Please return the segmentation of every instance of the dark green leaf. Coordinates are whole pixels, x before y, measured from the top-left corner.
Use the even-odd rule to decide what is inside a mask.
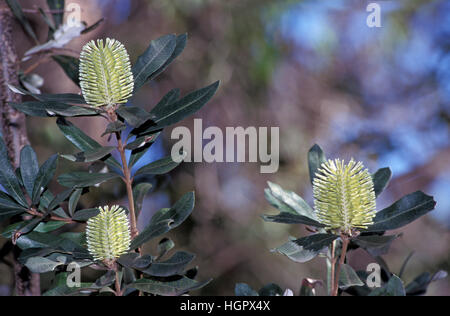
[[[341,267],[340,275],[339,280],[339,287],[342,289],[346,289],[350,287],[357,286],[364,286],[364,284],[360,279],[356,273],[351,266],[346,264],[342,264]]]
[[[168,238],[163,238],[158,244],[158,255],[157,260],[162,257],[175,246],[174,242],[170,239]]]
[[[64,264],[63,262],[56,262],[44,257],[30,257],[25,263],[25,265],[31,272],[36,273],[42,273],[54,271],[56,267],[57,267]]]
[[[84,189],[76,189],[70,197],[68,205],[68,207],[69,213],[72,217],[74,213],[78,204],[78,202],[82,194],[83,190]]]
[[[147,80],[152,80],[154,79],[161,73],[172,63],[175,58],[179,56],[184,49],[186,45],[187,39],[187,34],[182,34],[177,36],[176,41],[176,46],[172,54],[169,59],[165,62],[163,66],[158,69],[158,70],[151,74]]]
[[[118,115],[124,119],[130,125],[136,128],[143,124],[144,123],[148,120],[151,119],[151,115],[146,111],[143,109],[139,107],[133,106],[120,106],[116,111]]]
[[[6,0],[6,2],[14,15],[19,21],[26,32],[27,34],[37,42],[38,42],[37,36],[36,35],[28,20],[25,16],[21,7],[17,0]]]
[[[39,165],[36,154],[30,145],[25,145],[21,151],[20,156],[20,170],[22,181],[27,192],[29,196],[32,196],[34,183],[38,174],[39,170]]]
[[[259,296],[259,294],[248,285],[244,283],[237,283],[235,287],[235,296]]]
[[[288,212],[293,214],[298,215],[304,216],[309,218],[315,220],[315,216],[314,211],[303,199],[294,192],[285,190],[280,186],[272,182],[268,182],[269,188],[265,190],[265,194],[267,201],[277,208],[282,212]]]
[[[18,110],[28,115],[33,116],[45,117],[58,116],[72,117],[83,116],[92,116],[98,114],[98,110],[86,107],[75,105],[68,104],[55,101],[27,101],[29,102],[17,103],[8,103],[13,107]]]
[[[42,221],[39,225],[38,224],[34,230],[35,232],[46,233],[51,232],[58,229],[67,224],[67,222],[61,221],[51,221],[43,223]]]
[[[82,222],[86,221],[92,217],[97,216],[100,212],[98,208],[93,208],[89,209],[85,209],[76,211],[72,218],[73,220]]]
[[[82,34],[86,34],[96,29],[104,20],[104,18],[99,19],[97,22],[96,22],[90,26],[85,28],[81,33]]]
[[[23,213],[28,210],[22,206],[18,204],[10,198],[5,193],[1,192],[0,193],[0,222],[13,216],[18,215]]]
[[[259,296],[280,296],[283,294],[283,290],[277,284],[271,283],[266,285],[258,291]]]
[[[139,56],[135,64],[132,68],[133,75],[134,79],[134,92],[138,91],[145,83],[151,75],[163,66],[169,59],[172,55],[174,51],[177,44],[176,41],[176,36],[171,34],[172,35],[167,35],[151,41],[150,45],[143,54]]]
[[[217,90],[219,85],[218,81],[211,85],[191,93],[177,101],[164,107],[165,110],[160,113],[160,116],[156,117],[153,121],[154,124],[142,131],[138,129],[132,131],[133,134],[137,134],[144,135],[161,129],[165,127],[176,123],[191,115],[199,110],[210,100]]]
[[[396,229],[404,226],[433,210],[436,203],[431,195],[429,196],[420,191],[418,191],[405,196],[390,206],[378,212],[374,220],[374,224],[367,229],[371,232],[378,231],[383,231]]]
[[[78,148],[83,151],[92,151],[101,148],[102,146],[94,140],[88,136],[77,127],[70,122],[62,118],[58,118],[57,123],[58,126],[67,139],[71,142]],[[111,156],[104,161],[109,166],[113,168],[121,169],[121,165]]]
[[[126,129],[126,125],[122,122],[118,120],[119,121],[112,122],[108,124],[106,129],[104,133],[100,136],[105,136],[105,135],[123,131],[124,130]]]
[[[185,269],[188,264],[195,258],[195,255],[185,252],[176,252],[170,259],[162,262],[154,262],[150,264],[150,266],[144,269],[140,269],[142,272],[151,276],[163,277],[167,277],[173,275],[181,274]]]
[[[155,141],[160,134],[160,132],[154,134],[146,136],[140,137],[134,142],[130,143],[126,146],[126,149],[132,149],[132,150],[128,164],[130,169],[142,158]]]
[[[379,169],[374,175],[373,173],[372,177],[374,185],[374,190],[377,197],[385,188],[389,182],[391,178],[392,174],[391,170],[388,168],[381,168],[383,169]]]
[[[32,202],[35,206],[39,203],[40,197],[49,183],[53,179],[57,166],[57,161],[58,157],[57,155],[53,155],[41,166],[37,175],[33,188],[32,198]]]
[[[447,272],[443,271],[439,271],[433,275],[427,272],[424,273],[415,278],[412,282],[407,285],[405,289],[406,293],[406,295],[422,295],[426,294],[428,288],[431,283],[437,281],[441,280],[447,277]]]
[[[172,89],[166,94],[150,112],[150,114],[154,116],[155,117],[161,117],[166,110],[165,108],[170,104],[174,103],[180,96],[180,90],[178,89]]]
[[[383,255],[387,253],[391,245],[394,240],[401,236],[401,233],[396,235],[388,236],[379,236],[375,235],[367,236],[359,236],[351,241],[355,243],[360,247],[366,250],[370,254],[375,257]]]
[[[60,55],[55,55],[51,57],[60,65],[60,66],[64,71],[69,78],[78,86],[80,85],[79,80],[79,60],[76,58],[70,56]]]
[[[9,85],[8,86],[13,92],[24,95],[28,95],[32,97],[38,101],[47,102],[45,101],[52,102],[64,103],[81,104],[86,104],[85,100],[81,95],[69,93],[61,94],[35,94],[28,91],[20,87]]]
[[[402,280],[395,275],[393,275],[389,280],[389,282],[382,287],[376,289],[371,292],[369,296],[404,296],[406,295]]]
[[[110,146],[104,146],[106,147],[102,147],[87,151],[78,153],[74,155],[61,155],[61,157],[74,162],[91,162],[99,160],[110,154],[115,148],[116,147]]]
[[[143,202],[145,196],[151,188],[153,186],[149,183],[139,183],[133,187],[133,194],[135,210],[137,215],[136,215],[137,217],[142,208]]]
[[[287,224],[302,224],[310,226],[313,226],[321,228],[325,227],[326,226],[308,217],[297,215],[291,213],[287,213],[281,212],[280,214],[276,215],[262,215],[262,217],[265,221],[270,222],[282,223]]]
[[[57,195],[50,203],[48,207],[48,210],[52,210],[57,207],[60,206],[58,205],[68,199],[74,190],[75,189],[71,188],[69,189],[64,191],[58,194]]]
[[[116,173],[100,173],[78,172],[67,173],[62,175],[58,177],[58,182],[62,185],[66,187],[76,188],[80,188],[92,186],[100,184],[106,181],[114,179],[119,177]]]
[[[171,158],[173,157],[167,157],[153,162],[139,169],[135,172],[135,176],[144,174],[149,175],[159,175],[164,174],[169,172],[179,165],[182,162],[176,162]],[[180,158],[180,159],[184,157],[184,155]]]
[[[157,295],[168,296],[176,296],[198,289],[207,285],[211,281],[202,282],[198,282],[194,280],[190,279],[186,277],[183,277],[178,280],[174,281],[169,281],[165,282],[148,279],[140,279],[129,285],[129,286],[143,292]]]
[[[28,205],[21,188],[19,181],[16,176],[16,174],[10,162],[6,145],[3,139],[0,134],[0,166],[1,164],[0,173],[0,183],[13,199],[26,208]]]
[[[149,224],[131,243],[130,249],[134,249],[138,248],[143,244],[148,241],[163,234],[180,225],[191,213],[194,207],[195,201],[195,197],[193,192],[189,192],[174,204],[172,208],[168,209],[163,209],[157,212],[151,219]]]
[[[64,11],[63,13],[65,6],[65,1],[63,0],[47,0],[47,3],[50,9],[54,11],[63,11],[61,12],[56,12],[52,13],[56,28],[57,28],[63,23]]]
[[[329,234],[315,234],[313,235],[290,241],[277,248],[273,250],[285,255],[293,261],[303,263],[311,260],[317,256],[322,250],[329,246],[332,242],[338,238],[338,236]]]
[[[308,160],[310,179],[311,183],[313,183],[313,181],[318,170],[322,164],[322,163],[326,162],[326,157],[322,149],[316,144],[309,150],[308,155]]]

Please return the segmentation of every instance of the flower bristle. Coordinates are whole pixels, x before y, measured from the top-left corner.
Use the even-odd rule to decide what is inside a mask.
[[[113,260],[128,252],[131,242],[129,222],[126,212],[121,208],[116,205],[111,207],[105,206],[99,208],[100,212],[97,216],[93,217],[88,220],[86,230],[88,250],[95,260]]]
[[[330,230],[339,230],[342,232],[349,232],[354,228],[364,229],[373,224],[373,219],[376,214],[376,208],[374,187],[371,175],[361,162],[355,162],[352,158],[347,165],[341,160],[338,159],[334,160],[329,160],[321,165],[313,182],[313,191],[315,202],[315,213],[320,223],[324,224]]]
[[[105,42],[101,39],[89,42],[84,46],[80,55],[79,73],[80,85],[83,96],[88,104],[95,107],[127,103],[133,92],[134,86],[134,82],[129,55],[122,43],[114,39],[107,38]]]

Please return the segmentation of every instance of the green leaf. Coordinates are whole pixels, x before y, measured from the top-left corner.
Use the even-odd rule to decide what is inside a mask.
[[[126,129],[126,125],[122,122],[118,120],[119,121],[115,121],[108,124],[106,129],[104,133],[101,135],[102,137],[108,134],[117,133],[115,132],[120,132]]]
[[[63,0],[47,0],[47,3],[50,9],[56,11],[60,10],[64,10],[65,6],[65,1]],[[55,23],[56,28],[58,28],[63,22],[64,12],[60,12],[62,13],[52,13],[53,19]]]
[[[404,296],[406,295],[405,290],[403,283],[401,279],[395,275],[393,275],[389,280],[389,282],[382,287],[374,290],[368,295],[370,296]]]
[[[57,267],[64,264],[63,262],[56,262],[51,260],[44,257],[31,257],[26,261],[25,265],[31,272],[36,273],[44,273],[54,271],[56,267]]]
[[[163,66],[161,67],[156,71],[151,74],[147,80],[152,80],[154,79],[161,73],[172,63],[175,58],[179,56],[184,49],[186,45],[187,41],[187,34],[182,34],[177,36],[176,41],[176,46],[172,54],[169,59],[165,62]]]
[[[294,214],[304,216],[316,220],[315,214],[313,209],[299,196],[295,192],[285,190],[280,186],[272,182],[268,182],[269,188],[265,190],[265,195],[268,202],[283,212],[288,212]]]
[[[374,224],[366,230],[370,232],[391,230],[399,228],[404,226],[433,210],[436,204],[432,196],[429,196],[420,191],[418,191],[405,196],[390,206],[378,212],[374,220]]]
[[[0,192],[0,222],[13,216],[21,214],[27,211],[27,208],[24,207],[18,204],[14,201],[7,195],[3,192]],[[10,237],[9,235],[8,238]]]
[[[447,272],[440,270],[442,271],[439,271],[433,275],[427,272],[423,273],[417,277],[410,283],[406,286],[405,291],[406,291],[406,295],[422,295],[426,294],[428,288],[431,283],[434,282],[444,279],[448,276]]]
[[[57,207],[58,207],[60,203],[61,203],[68,199],[74,190],[75,189],[71,188],[69,189],[64,191],[58,194],[57,195],[50,203],[47,208],[49,209],[47,210],[52,210]]]
[[[35,94],[28,91],[18,86],[8,85],[9,89],[18,94],[27,95],[32,97],[38,101],[45,102],[47,101],[52,102],[66,103],[79,104],[86,104],[84,98],[80,95],[71,93],[57,94]]]
[[[180,96],[180,90],[178,89],[172,89],[166,94],[150,112],[150,114],[154,116],[155,117],[159,117],[163,115],[163,114],[166,110],[165,108],[169,105],[175,102]]]
[[[51,232],[58,229],[67,224],[67,222],[61,221],[51,221],[43,223],[42,221],[39,225],[38,224],[34,230],[35,232],[46,233]]]
[[[55,154],[48,159],[40,168],[36,177],[36,180],[33,187],[32,202],[35,206],[39,203],[40,197],[49,183],[53,178],[56,171],[57,166],[57,162],[58,156]]]
[[[74,296],[82,294],[85,295],[89,295],[90,293],[98,291],[98,289],[95,289],[91,288],[92,284],[93,283],[82,282],[81,284],[80,282],[80,287],[69,287],[65,284],[59,285],[49,290],[42,294],[44,296]]]
[[[150,135],[137,138],[134,142],[127,144],[126,149],[130,149],[132,150],[128,164],[130,169],[135,165],[150,148],[160,134],[160,132],[153,134]]]
[[[308,217],[297,215],[290,213],[281,212],[280,214],[276,215],[262,215],[262,217],[265,221],[270,222],[282,223],[287,224],[301,224],[322,228],[326,226]]]
[[[94,140],[88,136],[77,127],[70,122],[62,118],[58,118],[57,123],[58,126],[67,139],[79,149],[83,151],[91,151],[96,150],[102,147],[101,145]],[[109,166],[113,168],[121,169],[121,166],[113,156],[107,158],[104,162]]]
[[[74,155],[61,155],[61,158],[62,157],[73,162],[82,162],[84,163],[96,161],[101,159],[110,154],[115,148],[116,147],[110,146],[104,146],[106,147],[95,148],[97,149],[89,150],[84,152],[80,152]]]
[[[153,120],[154,124],[141,132],[141,129],[136,129],[131,132],[134,134],[144,135],[161,129],[165,127],[176,123],[191,115],[199,110],[210,100],[217,90],[220,82],[218,81],[206,87],[191,93],[177,101],[166,106],[165,111],[161,111],[160,115]]]
[[[350,265],[346,264],[342,264],[341,267],[340,275],[339,280],[339,287],[342,289],[346,289],[350,287],[357,286],[364,286],[364,284]]]
[[[10,162],[6,145],[3,139],[0,134],[0,166],[1,164],[0,173],[0,183],[13,199],[26,208],[28,205],[21,188],[19,181],[16,176],[16,174]]]
[[[178,280],[174,281],[169,281],[165,282],[148,279],[140,279],[129,285],[131,287],[143,292],[157,295],[168,296],[176,296],[198,289],[207,285],[211,281],[202,282],[198,282],[194,280],[190,279],[186,277],[182,277]]]
[[[88,209],[78,210],[72,217],[72,219],[75,221],[85,222],[86,221],[92,217],[97,216],[100,212],[101,211],[97,208],[90,208],[92,209]]]
[[[251,288],[248,284],[242,283],[237,283],[235,287],[235,296],[259,296],[258,292],[257,292]]]
[[[144,198],[152,186],[150,183],[139,183],[133,187],[133,195],[135,210],[137,215],[137,217],[140,212],[142,208]]]
[[[191,213],[194,207],[195,201],[195,197],[194,192],[189,192],[174,204],[172,208],[168,209],[166,208],[161,210],[154,214],[148,226],[135,238],[133,240],[129,249],[134,249],[138,248],[143,244],[148,241],[163,234],[180,225]]]
[[[78,203],[83,191],[83,189],[76,189],[72,194],[69,199],[68,208],[69,213],[72,217],[76,209]]]
[[[38,42],[37,36],[36,35],[28,20],[25,16],[21,7],[17,0],[6,0],[6,2],[11,10],[13,14],[19,21],[22,26],[28,35],[32,38],[37,42]]]
[[[158,255],[157,260],[162,257],[169,251],[173,248],[175,247],[175,245],[174,243],[171,239],[167,238],[163,238],[158,244]]]
[[[37,175],[39,171],[39,166],[36,154],[31,146],[27,145],[22,148],[20,155],[20,171],[22,179],[24,186],[29,196],[32,196],[33,188]]]
[[[98,115],[99,111],[95,109],[92,109],[87,107],[63,103],[55,101],[27,101],[29,102],[17,103],[8,103],[13,107],[18,110],[30,116],[44,117],[61,116],[70,117],[87,116],[91,116]]]
[[[139,107],[133,106],[120,106],[116,111],[118,115],[124,119],[130,125],[136,128],[143,124],[144,123],[148,120],[151,119],[151,115],[146,111],[143,109]]]
[[[137,170],[134,175],[135,176],[144,174],[149,175],[159,175],[164,174],[169,172],[179,165],[182,162],[177,162],[173,160],[172,161],[172,157],[167,157],[153,162]],[[177,161],[178,160],[180,159],[184,159],[185,155],[184,153]]]
[[[314,182],[313,181],[318,170],[322,164],[322,163],[326,162],[326,157],[322,149],[316,144],[309,150],[308,155],[308,161],[310,180],[312,184]]]
[[[78,86],[80,86],[79,77],[79,60],[76,58],[70,56],[60,55],[55,55],[51,57],[60,65],[60,66],[68,77]]]
[[[380,256],[385,254],[388,252],[391,245],[394,240],[401,236],[401,234],[396,234],[398,235],[386,236],[371,235],[369,236],[359,236],[351,241],[355,243],[360,247],[366,250],[370,254],[374,257]]]
[[[280,296],[283,294],[283,290],[278,285],[273,283],[269,283],[263,287],[258,291],[259,296]]]
[[[374,189],[376,196],[380,196],[379,195],[385,188],[388,184],[391,178],[392,174],[391,170],[388,168],[382,168],[372,175],[372,177],[374,185]]]
[[[285,255],[293,261],[303,263],[311,260],[317,256],[323,249],[329,246],[332,242],[338,238],[338,236],[329,234],[315,234],[313,235],[290,241],[277,248],[272,250],[280,253]]]
[[[102,183],[119,177],[119,175],[112,173],[100,173],[78,172],[67,173],[59,176],[57,182],[66,187],[76,188],[80,188],[92,186],[97,185]]]
[[[155,40],[152,40],[149,46],[143,54],[139,56],[135,64],[132,68],[132,71],[134,79],[134,92],[138,91],[145,83],[151,75],[163,66],[169,59],[172,55],[174,51],[177,44],[176,41],[176,35],[169,35],[163,36]]]
[[[165,261],[159,262],[155,262],[151,263],[149,267],[139,270],[144,273],[151,276],[162,277],[166,277],[174,275],[181,274],[185,269],[188,264],[192,262],[195,257],[195,255],[185,252],[181,251],[176,253],[169,259]]]

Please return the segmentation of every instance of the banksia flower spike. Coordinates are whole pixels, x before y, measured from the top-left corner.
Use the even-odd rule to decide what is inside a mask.
[[[373,181],[371,175],[361,162],[356,162],[352,159],[346,166],[343,161],[338,159],[334,160],[329,160],[321,165],[313,182],[313,190],[315,201],[315,212],[318,220],[330,230],[337,230],[348,235],[352,235],[355,228],[364,229],[373,224],[373,219],[376,214],[375,207],[376,207]]]
[[[101,39],[96,41],[91,41],[84,46],[80,55],[79,73],[81,90],[86,102],[92,106],[109,106],[126,103],[132,94],[134,86],[134,81],[129,56],[124,46],[117,40],[107,38],[105,42]]]
[[[127,215],[123,209],[116,205],[111,207],[106,206],[99,208],[100,212],[97,216],[93,217],[88,220],[86,229],[88,249],[89,253],[97,260],[105,261],[109,263],[113,261],[129,250],[131,240],[130,235],[129,221]]]

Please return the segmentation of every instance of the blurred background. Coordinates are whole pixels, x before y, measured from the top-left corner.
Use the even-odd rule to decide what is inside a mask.
[[[354,0],[312,1],[272,0],[138,0],[66,0],[66,4],[76,2],[82,7],[82,20],[92,24],[102,17],[106,20],[94,31],[71,42],[68,47],[77,52],[90,39],[113,37],[125,44],[133,61],[142,53],[151,40],[169,33],[188,33],[188,44],[182,55],[155,81],[145,86],[132,101],[150,110],[171,88],[178,87],[184,94],[220,79],[221,85],[217,94],[195,117],[203,119],[203,126],[280,127],[280,170],[274,174],[261,174],[257,163],[184,163],[167,177],[150,179],[156,186],[145,202],[138,226],[142,229],[155,211],[168,206],[190,189],[196,192],[196,208],[187,222],[169,234],[179,248],[195,253],[200,279],[214,278],[212,283],[194,295],[232,295],[236,282],[245,282],[257,289],[271,281],[298,292],[302,278],[325,279],[325,261],[319,257],[306,264],[297,264],[269,250],[286,242],[289,236],[303,237],[308,233],[303,227],[263,222],[259,215],[277,212],[264,201],[264,189],[268,180],[299,194],[312,205],[312,191],[309,181],[306,158],[308,149],[315,143],[319,144],[330,158],[338,157],[363,161],[371,172],[388,165],[393,171],[393,180],[378,200],[376,209],[382,209],[406,194],[419,190],[434,196],[437,203],[436,209],[427,216],[401,230],[405,234],[393,243],[391,251],[384,259],[393,271],[397,273],[408,253],[415,252],[405,273],[405,280],[410,281],[424,271],[450,270],[450,146],[449,135],[450,111],[450,1],[441,0],[377,1],[381,8],[381,27],[369,28],[366,23],[368,1]],[[58,130],[54,119],[27,118],[30,142],[37,151],[41,163],[56,150],[61,153],[77,152]],[[40,91],[49,93],[80,92],[55,63],[46,63],[35,69],[45,81]],[[124,188],[116,183],[93,190],[80,200],[85,208],[108,203],[126,203]],[[86,118],[72,121],[104,145],[109,140],[99,137],[105,127],[105,120]],[[167,129],[145,158],[145,162],[167,155],[174,143]],[[363,270],[373,259],[359,250],[348,257],[351,265]],[[430,285],[428,295],[450,295],[450,282],[448,278]],[[17,24],[15,29],[17,47],[20,56],[33,45]],[[46,38],[46,26],[37,15],[28,14],[41,38]],[[8,266],[0,264],[0,283],[4,288],[12,282]],[[45,6],[45,1],[20,1],[23,7]],[[72,165],[60,162],[59,172],[67,171]],[[192,128],[192,116],[180,124]],[[149,252],[156,249],[156,240],[148,245]],[[54,184],[55,193],[62,189]]]

